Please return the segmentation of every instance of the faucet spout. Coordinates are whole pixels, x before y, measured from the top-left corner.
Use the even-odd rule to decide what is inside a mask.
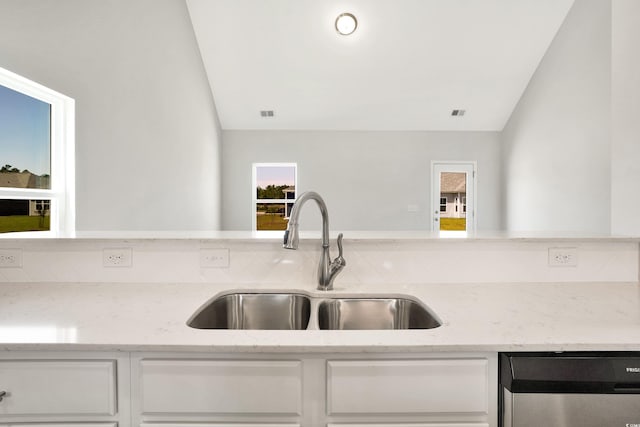
[[[297,199],[291,212],[287,229],[284,235],[284,240],[283,247],[286,249],[297,249],[299,243],[298,220],[302,206],[309,200],[314,200],[317,204],[320,210],[322,217],[322,241],[321,256],[318,268],[318,290],[329,290],[333,289],[333,281],[337,275],[344,267],[347,264],[343,257],[342,240],[343,237],[342,232],[338,237],[338,244],[339,254],[337,258],[332,261],[330,255],[329,223],[328,212],[325,202],[319,194],[312,191],[301,193]]]

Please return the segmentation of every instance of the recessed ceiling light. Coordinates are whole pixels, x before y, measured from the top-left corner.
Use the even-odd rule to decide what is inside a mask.
[[[335,23],[335,27],[338,33],[342,35],[350,35],[356,30],[357,26],[357,19],[353,14],[349,13],[341,13],[336,19]]]

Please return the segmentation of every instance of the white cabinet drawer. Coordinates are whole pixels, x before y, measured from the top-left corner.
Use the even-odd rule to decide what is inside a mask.
[[[19,361],[5,360],[0,362],[0,390],[7,393],[0,403],[0,415],[114,415],[117,409],[116,400],[116,362],[112,360],[35,360]]]
[[[143,414],[193,413],[208,414],[234,414],[238,413],[299,415],[301,411],[302,381],[302,363],[298,361],[238,361],[216,360],[161,360],[145,359],[140,362],[141,377],[142,409]]]
[[[327,361],[327,393],[328,399],[327,408],[328,414],[391,414],[395,413],[416,414],[441,413],[472,414],[487,414],[489,389],[488,364],[487,359],[435,359],[413,360]]]

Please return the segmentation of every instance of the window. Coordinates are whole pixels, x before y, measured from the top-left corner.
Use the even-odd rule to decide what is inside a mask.
[[[447,201],[446,197],[441,197],[440,200],[440,212],[446,212],[447,210]]]
[[[255,163],[253,167],[253,182],[254,230],[258,231],[277,230],[286,230],[290,213],[296,198],[297,165],[293,163]]]
[[[64,236],[73,235],[75,227],[74,183],[74,122],[75,107],[72,99],[8,71],[0,68],[0,233],[40,232],[52,236]]]

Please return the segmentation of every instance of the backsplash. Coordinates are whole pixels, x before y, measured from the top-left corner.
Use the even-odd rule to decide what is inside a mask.
[[[320,242],[314,239],[301,240],[299,251],[283,250],[279,240],[194,239],[71,239],[31,240],[5,239],[0,241],[0,257],[7,256],[12,263],[14,253],[20,266],[0,266],[0,282],[21,282],[92,283],[96,282],[135,283],[227,283],[231,286],[246,287],[258,283],[287,288],[315,289]],[[335,289],[357,289],[362,286],[382,286],[386,283],[403,284],[480,282],[634,282],[638,280],[639,262],[639,242],[629,239],[581,239],[443,240],[344,239],[344,256],[348,264],[335,281]],[[549,266],[549,248],[561,248],[561,254],[567,247],[575,266]],[[228,267],[210,267],[205,265],[226,265],[227,251],[209,251],[209,249],[228,249]],[[332,258],[338,254],[333,240]],[[125,257],[120,259],[120,248]]]

